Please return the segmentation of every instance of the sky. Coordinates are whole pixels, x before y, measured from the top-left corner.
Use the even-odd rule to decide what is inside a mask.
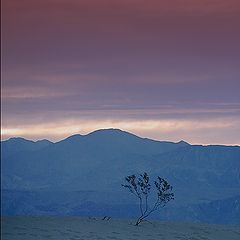
[[[86,134],[100,128],[118,128],[135,133],[140,136],[161,140],[177,141],[184,140],[193,144],[215,144],[240,145],[240,0],[232,0],[109,0],[2,0],[2,88],[1,92],[2,102],[2,139],[19,136],[34,140],[46,138],[55,142],[75,133]]]

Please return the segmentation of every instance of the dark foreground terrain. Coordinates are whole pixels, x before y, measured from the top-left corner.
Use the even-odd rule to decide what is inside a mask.
[[[139,227],[134,226],[134,220],[121,220],[111,219],[107,221],[100,218],[61,217],[22,217],[2,217],[2,240],[25,240],[36,239],[77,240],[102,240],[106,239],[113,240],[165,240],[215,240],[240,240],[240,225],[214,225],[186,223],[181,223],[161,222],[155,221],[151,222],[145,222]]]

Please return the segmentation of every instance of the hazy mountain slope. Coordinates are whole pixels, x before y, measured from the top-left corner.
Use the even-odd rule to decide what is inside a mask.
[[[54,144],[53,143],[45,139],[44,140],[40,140],[35,142],[30,140],[27,140],[23,138],[17,137],[19,138],[10,138],[9,140],[3,141],[1,142],[2,158],[4,158],[8,157],[12,155],[18,154],[19,152],[28,151],[33,151],[37,150],[42,149],[52,144]]]
[[[200,222],[220,224],[240,224],[240,195],[229,198],[225,198],[220,200],[211,201],[203,203],[197,204],[192,204],[179,207],[180,206],[169,206],[158,213],[159,218],[165,220],[183,221]]]
[[[240,191],[240,147],[234,146],[186,146],[188,147],[178,149],[178,150],[159,155],[154,156],[155,161],[153,162],[151,172],[156,175],[159,174],[168,178],[171,183],[175,186],[175,190],[179,193],[179,199],[181,199],[195,202],[197,200],[202,201],[216,199],[226,198],[226,196],[233,196]],[[207,194],[203,193],[207,192]]]
[[[137,217],[139,213],[137,202],[132,198],[122,200],[121,197],[117,202],[112,195],[106,192],[93,192],[89,191],[67,192],[58,192],[54,191],[49,192],[33,191],[11,191],[5,190],[2,192],[3,208],[3,215],[69,215],[92,216],[104,216],[106,215],[114,217]],[[150,218],[174,221],[184,221],[199,222],[223,224],[240,224],[240,195],[234,197],[197,204],[180,205],[171,203],[165,208],[151,215]]]
[[[149,165],[147,158],[153,154],[157,154],[174,150],[187,145],[186,143],[175,143],[154,141],[147,139],[143,139],[131,134],[118,130],[100,130],[85,136],[77,135],[68,138],[62,141],[41,149],[33,151],[23,151],[4,159],[3,163],[4,173],[9,181],[4,181],[4,188],[25,189],[54,188],[58,187],[62,189],[65,185],[67,189],[71,188],[77,190],[83,188],[89,188],[91,184],[95,186],[95,182],[96,178],[101,176],[104,172],[107,184],[115,181],[111,176],[118,172],[116,180],[123,177],[127,172],[136,171],[138,166],[145,166]],[[11,176],[22,178],[17,187],[17,182],[11,183]],[[90,177],[93,173],[95,178],[92,184]],[[102,178],[96,182],[102,184],[101,180],[106,181]],[[118,171],[122,169],[122,174]]]

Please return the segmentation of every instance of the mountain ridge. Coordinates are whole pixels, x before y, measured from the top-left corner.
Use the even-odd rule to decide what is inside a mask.
[[[137,135],[130,132],[124,131],[120,129],[112,128],[108,128],[106,129],[99,129],[83,135],[84,134],[74,134],[67,137],[58,141],[54,142],[51,141],[47,139],[35,140],[28,139],[23,137],[12,137],[6,140],[1,140],[1,142],[22,141],[26,141],[36,143],[36,142],[47,141],[51,143],[57,143],[74,138],[78,138],[80,139],[86,137],[99,136],[103,136],[108,134],[110,137],[110,135],[115,136],[129,136],[141,139],[145,139],[158,142],[177,143],[186,144],[190,144],[183,140],[181,140],[177,142],[168,141],[152,139],[150,138],[137,136]]]
[[[109,133],[115,136],[118,136],[122,135],[136,137],[136,138],[143,139],[156,142],[160,142],[171,143],[195,146],[217,146],[236,147],[240,147],[240,145],[235,144],[235,145],[215,144],[191,144],[186,141],[182,140],[176,141],[168,141],[164,140],[154,139],[147,137],[142,137],[130,132],[126,131],[116,128],[107,128],[105,129],[101,129],[95,130],[86,134],[77,134],[79,133],[74,134],[62,139],[55,142],[51,141],[47,139],[34,140],[28,139],[24,137],[12,137],[8,139],[0,141],[2,143],[12,141],[25,141],[34,143],[41,142],[47,142],[55,144],[56,143],[62,142],[66,140],[70,140],[75,138],[78,139],[95,136],[101,136],[105,135]]]

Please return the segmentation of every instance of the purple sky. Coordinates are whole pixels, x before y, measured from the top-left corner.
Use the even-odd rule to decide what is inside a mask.
[[[240,0],[173,0],[169,1],[153,0],[80,0],[3,0],[3,32],[2,117],[2,139],[14,136],[21,136],[33,139],[45,138],[57,140],[75,133],[83,134],[101,128],[114,127],[133,132],[141,136],[164,140],[178,141],[183,139],[191,143],[214,144],[240,144],[240,24]]]

